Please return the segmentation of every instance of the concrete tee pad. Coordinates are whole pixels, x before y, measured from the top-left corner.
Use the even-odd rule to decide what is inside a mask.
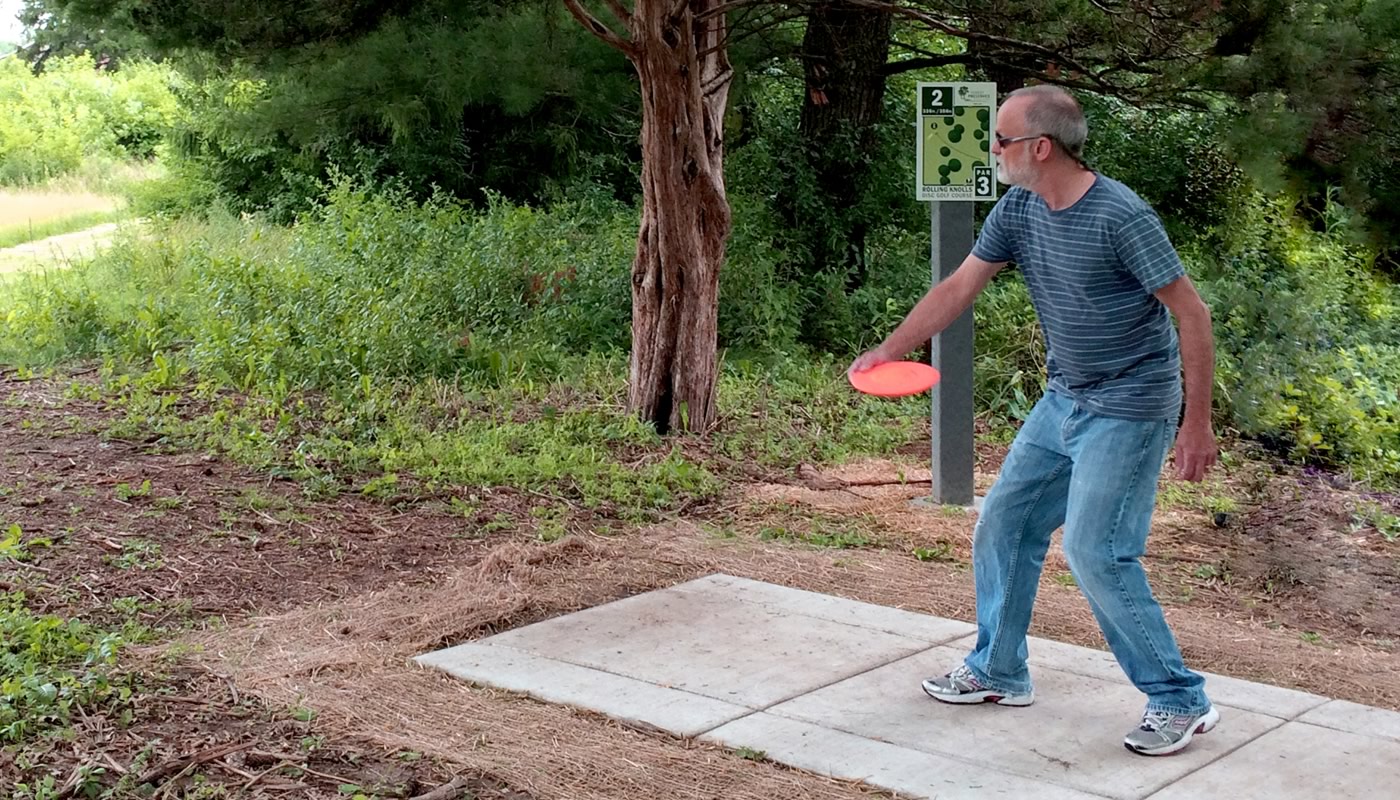
[[[956,666],[972,642],[974,625],[723,575],[713,575],[420,656],[417,661],[463,679],[646,724],[680,735],[763,752],[774,761],[833,777],[861,780],[914,798],[1105,798],[1171,800],[1198,797],[1263,798],[1400,797],[1400,769],[1400,714],[1236,679],[1207,675],[1207,689],[1223,715],[1221,725],[1178,756],[1154,759],[1132,755],[1120,743],[1141,713],[1145,698],[1127,682],[1109,653],[1034,638],[1029,645],[1038,701],[1029,708],[948,706],[923,695],[918,681]]]

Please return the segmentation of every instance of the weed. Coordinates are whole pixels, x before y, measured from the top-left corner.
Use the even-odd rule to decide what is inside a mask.
[[[161,546],[157,542],[136,538],[123,540],[121,553],[117,555],[107,555],[102,558],[104,562],[123,570],[138,569],[144,571],[158,569],[164,566],[164,561],[160,558]]]
[[[876,541],[861,531],[855,530],[833,529],[829,524],[814,520],[809,530],[804,531],[778,526],[763,527],[759,532],[759,538],[766,541],[781,540],[804,543],[814,547],[828,549],[849,549],[875,546]]]
[[[302,706],[294,706],[289,711],[289,716],[293,719],[300,722],[308,723],[314,720],[317,715],[315,711],[309,708]]]
[[[315,751],[325,746],[325,737],[320,735],[302,737],[299,744],[302,749],[308,751]]]
[[[738,534],[733,527],[706,522],[701,525],[703,531],[712,538],[722,540],[731,540],[737,538]]]
[[[156,509],[165,510],[173,510],[182,508],[186,506],[187,502],[184,498],[176,496],[163,496],[155,499],[153,505]]]
[[[44,733],[64,728],[72,714],[80,708],[91,710],[110,702],[124,703],[130,696],[131,688],[113,685],[109,679],[109,670],[124,641],[119,635],[98,630],[80,621],[31,613],[22,593],[0,594],[0,640],[7,644],[0,658],[0,742],[20,742]]]
[[[542,542],[553,542],[564,538],[567,534],[565,519],[567,515],[567,508],[559,506],[539,506],[531,509],[531,516],[536,519],[536,537]]]
[[[488,521],[482,525],[481,530],[482,534],[489,534],[504,531],[508,531],[514,529],[517,523],[512,515],[506,512],[498,512]]]
[[[1211,515],[1232,514],[1238,511],[1238,504],[1236,500],[1225,493],[1225,485],[1217,478],[1209,478],[1201,483],[1191,483],[1173,480],[1165,482],[1159,489],[1158,498],[1158,506],[1162,508],[1185,508],[1203,512]]]
[[[11,524],[4,536],[0,538],[0,558],[6,558],[16,561],[27,561],[30,556],[24,541],[21,527],[17,524]]]
[[[923,562],[950,562],[956,560],[953,550],[952,543],[945,540],[939,540],[931,547],[915,547],[912,552],[917,560]]]
[[[761,762],[769,759],[766,751],[745,747],[740,747],[734,753],[739,757],[746,760]]]
[[[146,479],[138,486],[133,488],[129,483],[118,483],[114,489],[114,496],[119,500],[123,502],[127,502],[135,498],[142,498],[150,496],[153,488],[150,480]]]
[[[1352,512],[1351,531],[1356,532],[1367,530],[1373,530],[1377,533],[1387,542],[1393,543],[1400,539],[1400,515],[1393,513],[1379,503],[1371,500],[1365,500],[1358,503]]]
[[[247,487],[238,495],[237,504],[252,511],[285,510],[291,507],[290,501],[280,495],[263,491],[257,487]]]
[[[466,500],[460,497],[454,496],[449,499],[448,505],[451,511],[457,515],[468,519],[476,517],[480,510],[480,504],[474,500]]]
[[[1201,564],[1192,573],[1193,577],[1207,583],[1217,582],[1227,585],[1233,584],[1234,576],[1226,562]]]
[[[361,494],[367,497],[383,500],[391,500],[399,495],[399,476],[394,473],[388,473],[368,481],[361,489]]]

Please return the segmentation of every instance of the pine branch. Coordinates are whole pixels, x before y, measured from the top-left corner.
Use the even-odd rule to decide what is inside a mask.
[[[726,14],[731,11],[747,8],[757,8],[781,5],[773,0],[730,0],[720,3],[703,12],[696,15],[696,20],[704,20],[719,15]],[[790,8],[802,9],[794,16],[806,16],[806,11],[802,8],[805,4],[801,2],[789,2],[780,4]],[[682,0],[683,4],[688,0]]]
[[[936,56],[929,56],[899,61],[888,62],[881,68],[881,74],[886,78],[914,70],[934,68],[958,64],[968,64],[977,59],[974,54],[963,53],[964,54]]]
[[[701,51],[700,55],[703,57],[742,41],[780,27],[792,21],[806,18],[806,12],[798,10],[785,14],[776,15],[759,25],[751,26],[737,24],[728,28],[724,39],[717,44]],[[697,21],[701,20],[707,15],[697,15]],[[763,4],[768,4],[771,0],[761,0]]]

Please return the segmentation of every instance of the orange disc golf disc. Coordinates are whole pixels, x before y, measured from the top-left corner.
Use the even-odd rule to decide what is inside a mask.
[[[848,374],[849,381],[855,389],[867,394],[884,397],[901,397],[920,393],[928,390],[937,384],[940,378],[939,372],[932,366],[917,362],[905,361],[886,362],[870,369]]]

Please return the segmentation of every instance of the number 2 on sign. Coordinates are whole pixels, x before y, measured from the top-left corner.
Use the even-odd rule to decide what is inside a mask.
[[[943,106],[943,89],[932,89],[932,106]]]

